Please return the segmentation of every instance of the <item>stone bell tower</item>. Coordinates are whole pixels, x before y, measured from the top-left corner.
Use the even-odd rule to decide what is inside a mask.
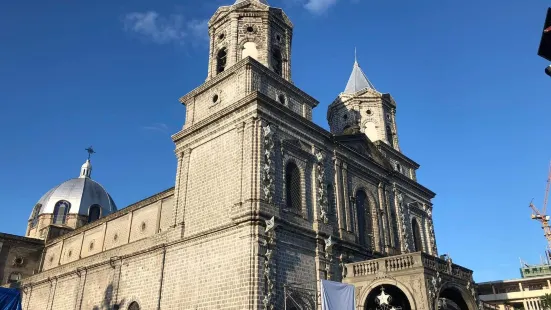
[[[350,131],[358,130],[366,135],[372,142],[381,141],[385,143],[395,150],[400,151],[398,139],[396,120],[396,103],[390,94],[383,94],[376,90],[361,68],[356,58],[355,60],[351,74],[345,89],[329,107],[327,115],[330,127],[332,133],[339,134],[351,133]]]
[[[264,65],[288,81],[291,81],[290,58],[293,26],[289,19],[281,9],[270,7],[266,0],[237,0],[233,5],[220,7],[210,20],[208,25],[209,29],[210,42],[208,80],[223,72],[242,59],[250,56]]]

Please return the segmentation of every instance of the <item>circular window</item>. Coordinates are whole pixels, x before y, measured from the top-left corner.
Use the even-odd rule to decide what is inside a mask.
[[[24,260],[23,257],[16,257],[13,262],[13,265],[18,266],[22,266],[24,264]]]
[[[372,113],[372,111],[368,109],[367,111],[366,111],[368,115],[371,115]]]
[[[246,29],[248,33],[253,33],[254,31],[254,30],[253,26],[248,26]]]
[[[225,38],[225,34],[224,33],[220,33],[218,36],[219,40],[223,40]]]
[[[141,229],[143,232],[146,228],[146,223],[144,222],[143,221],[141,225]]]
[[[212,99],[213,104],[214,103],[217,103],[219,100],[219,96],[216,94],[215,94]]]
[[[285,95],[281,94],[278,96],[278,101],[283,104],[285,105],[286,104],[286,100]]]
[[[116,234],[113,236],[113,240],[116,241],[118,240],[118,234]]]
[[[51,264],[54,260],[54,256],[50,256],[49,261]]]

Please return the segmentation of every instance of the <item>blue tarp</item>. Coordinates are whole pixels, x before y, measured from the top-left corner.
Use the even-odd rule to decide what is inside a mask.
[[[11,289],[3,288],[0,287],[0,310],[20,310],[22,309],[21,302],[21,295],[19,291],[15,289]]]

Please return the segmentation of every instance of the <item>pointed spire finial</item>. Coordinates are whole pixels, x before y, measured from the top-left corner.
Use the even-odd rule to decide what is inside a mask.
[[[358,64],[357,59],[357,49],[355,46],[355,56],[354,54],[355,58],[355,64]]]

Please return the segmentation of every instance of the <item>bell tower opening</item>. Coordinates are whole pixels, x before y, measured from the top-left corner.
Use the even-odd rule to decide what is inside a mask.
[[[217,54],[217,60],[216,65],[217,69],[217,73],[220,73],[224,71],[227,63],[227,49],[225,48],[223,48],[219,50]]]

